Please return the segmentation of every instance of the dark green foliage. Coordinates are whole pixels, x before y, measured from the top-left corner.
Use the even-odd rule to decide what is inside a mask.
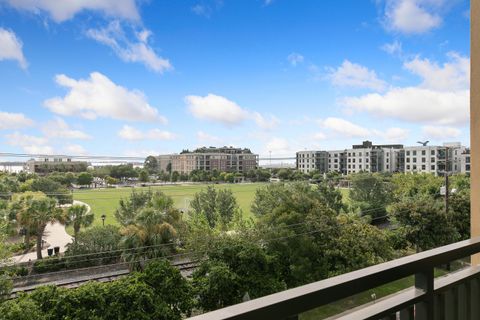
[[[145,274],[132,274],[127,278],[107,283],[91,282],[74,289],[65,289],[52,286],[39,287],[30,294],[21,295],[18,299],[9,301],[0,305],[0,319],[4,320],[31,319],[54,320],[58,319],[99,320],[147,320],[151,319],[168,320],[179,320],[189,315],[192,307],[192,290],[186,280],[181,276],[179,271],[166,262],[158,262],[147,266]]]
[[[392,186],[390,182],[384,180],[383,176],[378,174],[362,173],[353,175],[351,179],[352,187],[349,196],[353,207],[359,210],[361,215],[367,215],[374,218],[384,216],[386,213],[386,209],[392,200]]]
[[[225,227],[231,222],[235,215],[240,214],[240,210],[235,197],[230,189],[216,189],[212,186],[208,186],[205,190],[195,194],[194,199],[190,202],[190,206],[194,215],[200,215],[206,218],[210,227],[213,228],[218,225]]]
[[[343,196],[339,189],[335,188],[332,184],[322,181],[317,184],[317,191],[323,199],[323,202],[329,207],[335,211],[335,212],[340,213],[347,210],[347,207],[343,201]]]
[[[87,172],[83,172],[79,174],[77,178],[77,183],[78,185],[87,186],[91,185],[93,182],[93,176],[91,173]]]
[[[465,189],[452,194],[449,198],[449,214],[448,219],[453,223],[459,234],[461,240],[465,240],[470,238],[470,189]]]
[[[273,293],[285,289],[285,284],[281,279],[281,269],[279,261],[275,257],[270,255],[258,244],[235,237],[226,236],[216,239],[208,253],[208,261],[204,262],[193,274],[193,282],[199,297],[199,306],[205,310],[211,310],[240,302],[246,294],[252,299]]]
[[[93,227],[79,233],[74,242],[70,243],[65,253],[65,259],[68,268],[76,268],[113,263],[119,260],[121,255],[120,246],[121,235],[117,226],[108,225],[103,227],[99,226]]]
[[[66,265],[66,263],[65,259],[57,257],[47,257],[49,258],[40,259],[35,261],[33,265],[33,271],[36,273],[46,273],[58,271],[65,269]]]
[[[444,203],[439,200],[435,200],[430,196],[424,196],[422,197],[408,198],[393,205],[391,211],[391,216],[400,228],[399,232],[402,232],[406,240],[419,251],[427,250],[454,242],[460,238],[459,234],[449,217],[445,212]]]
[[[159,169],[159,166],[157,158],[153,156],[149,156],[145,159],[144,166],[144,167],[150,174],[157,173]]]

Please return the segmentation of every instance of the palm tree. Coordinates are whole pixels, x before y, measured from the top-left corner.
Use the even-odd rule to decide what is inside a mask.
[[[47,198],[33,199],[29,199],[28,204],[27,213],[29,217],[29,227],[31,230],[35,230],[37,239],[36,248],[37,255],[37,259],[42,259],[42,242],[43,234],[48,223],[53,222],[56,220],[63,221],[64,219],[64,215],[63,210],[57,207],[57,203],[54,199],[45,197]]]
[[[94,214],[91,212],[89,212],[87,206],[83,205],[73,205],[67,210],[66,221],[66,225],[73,225],[75,239],[76,239],[81,227],[88,227],[93,223],[94,219]]]

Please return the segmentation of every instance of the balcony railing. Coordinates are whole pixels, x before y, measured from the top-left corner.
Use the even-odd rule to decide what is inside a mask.
[[[472,266],[437,279],[433,278],[435,268],[480,252],[480,237],[478,237],[398,259],[345,274],[284,291],[207,313],[191,318],[193,320],[213,320],[234,319],[238,320],[297,319],[299,314],[403,278],[414,275],[415,286],[384,298],[377,302],[361,306],[341,315],[336,319],[350,319],[354,320],[365,319],[414,319],[427,320],[440,319],[445,320],[480,319],[480,267]]]

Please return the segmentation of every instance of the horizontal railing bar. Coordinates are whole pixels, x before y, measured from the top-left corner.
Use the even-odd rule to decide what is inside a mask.
[[[416,289],[412,287],[400,293],[396,293],[388,296],[383,299],[360,306],[358,309],[334,319],[341,320],[378,319],[410,306],[422,300],[425,295],[424,290]]]
[[[401,258],[355,271],[345,274],[273,294],[190,318],[195,320],[252,319],[279,319],[286,318],[341,299],[414,274],[420,271],[453,261],[480,252],[480,237],[477,237]]]
[[[439,278],[435,281],[434,285],[435,291],[434,289],[435,294],[448,290],[453,287],[460,284],[470,280],[476,278],[480,277],[480,266],[475,266],[473,267],[468,267],[452,273]]]

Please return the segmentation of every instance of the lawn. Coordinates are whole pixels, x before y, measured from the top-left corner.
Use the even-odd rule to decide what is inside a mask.
[[[89,204],[95,214],[95,220],[93,225],[102,225],[101,215],[105,213],[106,217],[105,224],[111,224],[116,225],[117,221],[115,220],[114,213],[119,204],[119,200],[123,198],[127,198],[134,188],[112,188],[110,189],[103,189],[81,190],[73,192],[73,199]],[[159,190],[172,197],[177,208],[184,211],[188,210],[189,202],[193,199],[194,194],[207,187],[206,183],[199,185],[170,185],[150,187],[151,191]],[[246,183],[244,184],[227,184],[213,185],[217,188],[226,188],[231,189],[236,198],[239,205],[242,210],[245,217],[252,216],[250,209],[256,189],[266,184],[258,183]],[[135,187],[135,191],[144,191],[149,189],[149,187]]]

